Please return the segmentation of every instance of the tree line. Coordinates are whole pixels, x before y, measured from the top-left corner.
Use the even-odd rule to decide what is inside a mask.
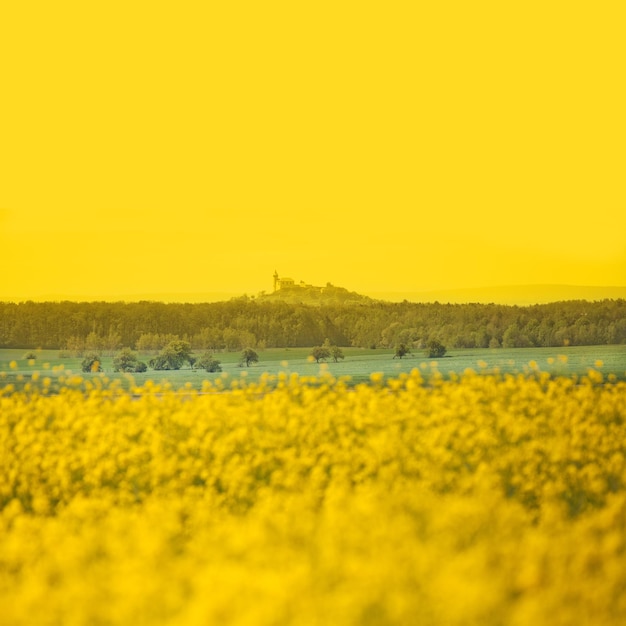
[[[118,303],[102,302],[44,302],[0,303],[0,347],[58,349],[78,355],[91,351],[112,355],[121,347],[128,346],[144,352],[158,352],[175,339],[188,341],[194,350],[223,351],[238,351],[248,347],[259,349],[274,347],[319,347],[327,338],[333,345],[375,348],[392,348],[400,344],[422,349],[435,340],[450,348],[545,347],[574,345],[626,344],[626,299],[591,302],[578,300],[529,306],[485,304],[398,303],[384,302],[337,304],[318,306],[280,302],[264,302],[244,297],[223,302],[198,304],[150,302]]]

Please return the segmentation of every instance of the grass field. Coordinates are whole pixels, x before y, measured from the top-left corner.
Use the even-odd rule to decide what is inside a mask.
[[[175,389],[189,383],[198,390],[204,381],[222,378],[226,383],[244,376],[249,382],[258,381],[263,374],[274,375],[296,373],[301,376],[316,376],[325,371],[336,377],[349,377],[351,384],[368,381],[372,372],[379,372],[390,378],[418,367],[424,374],[436,368],[445,378],[452,373],[461,374],[468,368],[483,372],[521,373],[528,372],[535,367],[552,375],[583,376],[590,369],[599,369],[606,375],[612,374],[617,380],[626,380],[626,346],[609,346],[605,345],[550,348],[489,349],[466,349],[452,350],[442,359],[428,359],[418,352],[402,359],[393,359],[393,350],[372,350],[353,348],[343,348],[345,359],[337,363],[312,363],[308,360],[309,348],[271,349],[259,352],[260,361],[248,367],[239,367],[239,352],[216,353],[215,357],[221,361],[223,370],[220,374],[186,368],[175,371],[148,371],[142,374],[133,374],[134,381],[140,385],[149,380],[159,383],[169,382]],[[59,358],[58,351],[48,350],[35,351],[39,358],[30,362],[23,358],[29,350],[5,349],[0,351],[0,382],[9,383],[27,382],[35,371],[53,379],[70,374],[81,374],[81,358]],[[127,384],[128,376],[113,372],[112,357],[103,357],[103,372],[99,374],[84,374],[86,378],[98,377],[122,379]],[[141,360],[149,361],[150,355],[140,355]]]

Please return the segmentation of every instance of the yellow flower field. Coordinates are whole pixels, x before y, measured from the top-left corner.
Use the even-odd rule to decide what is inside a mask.
[[[535,371],[526,376],[465,374],[446,382],[435,375],[425,384],[418,371],[391,380],[373,374],[371,384],[351,387],[326,375],[314,381],[293,376],[253,383],[237,382],[230,388],[206,382],[201,392],[148,385],[125,392],[119,385],[68,378],[60,394],[48,394],[46,378],[29,384],[20,392],[7,385],[0,392],[0,623],[4,626],[298,625],[593,626],[626,624],[626,383],[605,381],[596,369],[583,379],[552,378]]]

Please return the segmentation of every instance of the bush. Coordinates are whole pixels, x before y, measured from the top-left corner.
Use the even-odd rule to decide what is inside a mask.
[[[177,340],[171,342],[163,348],[159,354],[148,362],[151,367],[156,370],[179,370],[185,362],[190,362],[191,356],[191,346],[187,341]]]
[[[342,360],[345,358],[342,349],[337,346],[331,346],[331,355],[334,361],[335,362],[339,362],[337,361]]]
[[[325,346],[318,346],[313,348],[310,355],[314,358],[317,363],[327,360],[331,355],[330,349]]]
[[[428,358],[437,358],[442,357],[447,353],[447,348],[443,344],[436,340],[431,340],[427,345],[426,354]]]
[[[410,349],[406,344],[402,343],[398,345],[397,345],[395,349],[395,353],[393,359],[398,358],[402,359],[405,355],[411,354],[411,350]]]
[[[242,365],[245,364],[248,368],[250,365],[250,363],[254,363],[258,362],[259,358],[257,353],[251,348],[247,348],[242,352],[240,364]]]
[[[139,361],[137,353],[130,348],[126,347],[117,353],[113,359],[114,372],[145,372],[148,366],[144,363]]]
[[[81,364],[81,370],[84,372],[102,372],[101,362],[102,362],[100,355],[95,353],[91,353],[86,355]]]
[[[196,366],[205,370],[208,372],[221,372],[222,370],[220,360],[214,359],[212,353],[205,353],[195,364]]]
[[[35,360],[37,359],[37,355],[35,352],[31,351],[30,351],[26,353],[23,358],[25,360]]]

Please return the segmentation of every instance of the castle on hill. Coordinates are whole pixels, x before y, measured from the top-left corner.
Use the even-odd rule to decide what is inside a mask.
[[[273,276],[274,281],[273,285],[273,292],[276,292],[282,289],[300,288],[304,289],[317,290],[322,291],[323,287],[316,286],[308,284],[303,281],[296,283],[294,279],[286,277],[280,278],[276,270]],[[330,283],[326,286],[331,286]]]
[[[316,286],[301,281],[297,282],[291,277],[280,277],[276,270],[273,276],[273,291],[269,293],[261,292],[258,298],[262,300],[278,301],[290,303],[314,305],[350,303],[350,302],[361,303],[371,302],[371,298],[334,285],[328,281],[325,286]]]

